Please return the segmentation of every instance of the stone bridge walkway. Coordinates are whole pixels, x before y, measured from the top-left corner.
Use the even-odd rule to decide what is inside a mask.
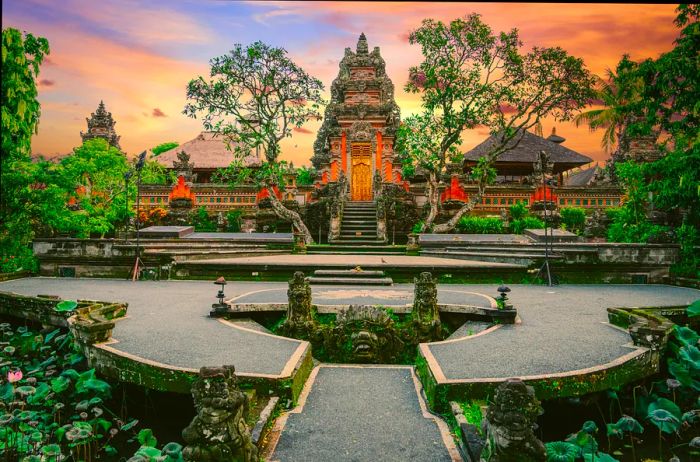
[[[461,459],[445,422],[429,413],[420,394],[420,384],[411,367],[405,366],[344,366],[322,365],[313,371],[300,398],[297,408],[279,418],[272,433],[273,442],[266,457],[273,461],[367,461],[372,460],[426,462],[456,461]]]

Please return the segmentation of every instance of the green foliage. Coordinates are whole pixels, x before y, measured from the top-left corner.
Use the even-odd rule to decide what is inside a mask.
[[[306,186],[313,185],[316,177],[318,173],[314,167],[307,167],[304,166],[297,168],[297,175],[296,179],[297,185],[302,186]]]
[[[510,206],[509,210],[510,220],[518,220],[522,219],[529,214],[527,207],[522,203],[517,203]]]
[[[36,168],[30,160],[31,146],[31,137],[37,132],[40,113],[36,83],[39,73],[39,68],[45,55],[49,54],[49,45],[47,40],[28,33],[24,34],[16,29],[8,28],[2,30],[2,101],[0,167],[0,271],[7,272],[23,269],[33,270],[37,267],[30,246],[38,220],[34,206],[36,202],[36,190],[33,186]]]
[[[170,150],[180,145],[178,144],[180,143],[172,141],[174,142],[168,142],[162,143],[152,148],[151,149],[151,153],[152,151],[154,157],[156,157],[162,153],[166,151]]]
[[[237,157],[243,158],[261,146],[268,162],[275,163],[280,151],[279,142],[286,137],[290,136],[294,127],[300,128],[307,120],[320,117],[319,107],[324,102],[321,96],[323,85],[321,81],[308,75],[305,71],[289,59],[285,49],[272,47],[259,41],[247,46],[236,44],[228,54],[213,58],[211,62],[210,80],[200,77],[190,81],[187,90],[188,103],[183,113],[191,117],[202,116],[205,129],[223,134],[230,143]]]
[[[565,229],[578,234],[582,233],[586,218],[586,213],[584,208],[566,207],[560,209],[561,219],[562,223],[565,227]]]
[[[197,232],[213,232],[217,230],[217,224],[215,220],[211,217],[209,215],[205,207],[201,205],[191,216],[191,222]]]
[[[170,171],[163,165],[152,159],[147,159],[145,162],[141,172],[141,180],[142,184],[154,184],[167,185],[176,183],[177,180],[175,171]],[[134,170],[138,158],[133,158],[131,169]],[[137,180],[134,176],[132,181]]]
[[[686,313],[689,318],[700,316],[700,299],[698,299],[690,305],[688,307]]]
[[[519,220],[514,220],[510,222],[509,231],[515,234],[522,234],[525,229],[544,229],[545,223],[540,219],[536,217],[532,216],[527,216]]]
[[[462,233],[477,234],[499,234],[504,232],[503,223],[500,218],[492,217],[464,216],[458,221],[457,230]]]
[[[495,143],[473,172],[481,193],[495,175],[491,165],[501,153],[517,144],[525,131],[539,124],[543,117],[548,116],[567,121],[580,108],[585,106],[592,95],[593,79],[581,60],[568,55],[563,49],[534,47],[527,53],[521,53],[522,43],[515,29],[497,34],[476,13],[446,23],[432,19],[425,19],[419,28],[409,34],[409,43],[420,45],[423,59],[420,64],[409,69],[409,80],[405,87],[406,91],[421,94],[423,113],[410,120],[399,140],[399,151],[413,170],[419,165],[438,177],[452,150],[459,143],[462,130],[484,125],[497,137]],[[435,228],[439,232],[448,232],[475,203],[471,200],[448,222]],[[431,211],[426,222],[426,228],[431,225],[436,213],[437,204],[431,199]]]
[[[239,210],[229,210],[226,214],[226,232],[241,232],[241,224],[243,211]]]
[[[425,224],[424,220],[420,220],[414,224],[411,231],[414,235],[415,234],[421,233],[425,225]]]

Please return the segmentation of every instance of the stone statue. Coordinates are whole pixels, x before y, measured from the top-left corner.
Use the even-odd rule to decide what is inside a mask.
[[[287,318],[284,323],[283,327],[283,331],[290,335],[298,336],[313,330],[313,323],[311,297],[311,288],[302,271],[296,271],[289,283],[289,287],[287,292],[288,300]]]
[[[208,462],[229,461],[252,462],[258,460],[257,447],[253,444],[246,422],[246,418],[249,408],[247,395],[238,388],[234,366],[224,366],[222,367],[201,367],[199,376],[192,386],[192,393],[197,413],[191,423],[183,430],[182,435],[186,445],[182,453],[184,460],[190,462]]]
[[[542,413],[542,409],[532,387],[526,385],[521,379],[509,379],[498,387],[495,394],[494,401],[488,408],[484,425],[484,429],[487,436],[486,445],[481,455],[481,461],[497,462],[544,461],[546,457],[546,452],[543,443],[537,439],[534,433],[537,417]]]
[[[422,272],[418,277],[414,278],[414,287],[413,320],[423,325],[433,327],[440,327],[440,321],[437,300],[437,285],[430,272]]]
[[[384,363],[391,362],[400,352],[404,345],[395,326],[393,319],[388,315],[386,311],[376,306],[350,305],[347,309],[341,310],[338,314],[336,320],[336,327],[326,333],[326,343],[327,351],[337,351],[339,355],[338,360],[364,363]],[[344,351],[349,344],[350,351]]]

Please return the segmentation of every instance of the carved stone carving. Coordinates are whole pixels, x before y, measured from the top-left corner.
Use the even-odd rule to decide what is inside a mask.
[[[289,282],[289,287],[287,292],[288,300],[287,318],[284,324],[283,329],[286,333],[299,335],[298,333],[308,332],[310,327],[313,323],[311,297],[311,288],[303,272],[297,270]]]
[[[414,298],[412,314],[414,321],[427,326],[440,326],[440,321],[437,300],[437,283],[430,272],[422,272],[418,277],[414,278]]]
[[[403,343],[395,329],[394,322],[384,309],[374,306],[350,305],[348,308],[339,312],[336,319],[336,328],[328,334],[327,347],[337,348],[337,351],[341,351],[343,346],[349,341],[351,347],[350,360],[365,363],[374,363],[389,362],[394,355],[401,350]]]
[[[245,420],[249,409],[248,396],[238,388],[234,366],[213,367],[201,367],[199,376],[192,386],[192,394],[197,413],[191,423],[183,430],[182,435],[186,445],[182,453],[184,460],[190,462],[226,462],[231,461],[252,462],[258,460],[257,449],[253,443]]]
[[[509,379],[497,388],[493,403],[488,408],[484,425],[487,438],[486,445],[481,455],[481,461],[498,462],[513,462],[525,460],[535,462],[545,460],[546,455],[545,448],[542,442],[536,438],[534,431],[537,417],[542,413],[542,409],[532,387],[528,386],[520,379]]]
[[[196,179],[196,174],[193,173],[194,164],[190,162],[190,157],[185,151],[181,151],[177,153],[177,161],[173,161],[173,168],[176,173],[176,177],[184,177],[185,182],[191,185]]]

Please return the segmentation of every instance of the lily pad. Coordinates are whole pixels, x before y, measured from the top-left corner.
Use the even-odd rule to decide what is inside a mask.
[[[58,312],[66,312],[73,311],[78,305],[79,304],[75,301],[69,300],[65,300],[60,302],[55,306],[54,310]]]
[[[583,458],[585,462],[619,462],[619,460],[606,453],[598,452],[594,454],[583,454]]]

